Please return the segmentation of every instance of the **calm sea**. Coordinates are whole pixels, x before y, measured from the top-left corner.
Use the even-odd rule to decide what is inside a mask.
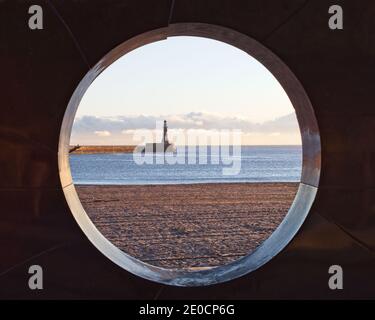
[[[153,164],[137,164],[132,153],[104,154],[70,155],[70,163],[74,184],[108,184],[112,185],[145,184],[163,184],[237,182],[299,182],[301,174],[302,152],[301,146],[242,146],[240,156],[236,156],[231,149],[227,157],[215,148],[208,148],[206,152],[196,149],[196,158],[190,155],[190,163],[196,159],[196,164],[188,164],[188,156],[181,157],[178,164],[169,164],[164,161],[162,154],[151,156]],[[223,174],[223,168],[235,167],[234,174]],[[207,158],[207,164],[203,164],[201,160]],[[165,157],[174,157],[171,153]],[[157,165],[156,161],[165,162]]]

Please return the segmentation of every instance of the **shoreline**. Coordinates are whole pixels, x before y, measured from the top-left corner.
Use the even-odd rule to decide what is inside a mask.
[[[161,267],[191,270],[197,268],[206,268],[226,264],[238,259],[252,251],[271,235],[286,215],[294,199],[299,183],[291,182],[260,182],[258,183],[226,183],[224,188],[222,183],[215,183],[152,185],[75,185],[78,195],[85,210],[99,231],[110,241],[126,253],[147,263]]]
[[[96,154],[106,154],[131,153],[135,151],[138,146],[132,145],[81,145],[83,146],[77,145],[69,145],[69,154],[75,155]],[[270,147],[274,148],[279,147],[302,147],[302,145],[241,145],[241,147]],[[175,147],[181,147],[180,145]],[[205,147],[210,147],[209,145]],[[187,145],[184,147],[188,147]],[[195,147],[199,147],[198,145]]]
[[[86,145],[81,146],[79,145],[75,145],[77,146],[70,145],[69,148],[69,154],[79,155],[90,154],[106,154],[127,153],[133,153],[137,146],[129,145],[108,145],[104,146]]]
[[[146,183],[148,184],[143,183],[131,184],[132,183],[124,184],[98,184],[92,183],[88,184],[82,183],[73,183],[74,186],[81,187],[130,187],[135,186],[133,187],[142,186],[146,187],[149,186],[176,186],[181,185],[185,186],[206,185],[221,185],[223,184],[228,185],[249,184],[251,185],[260,184],[286,185],[291,184],[295,185],[299,185],[302,181],[268,181],[270,182],[264,181],[240,181],[234,182],[232,181],[228,182],[223,181],[219,182],[198,182],[194,183],[192,182],[164,183],[166,182],[158,183]]]

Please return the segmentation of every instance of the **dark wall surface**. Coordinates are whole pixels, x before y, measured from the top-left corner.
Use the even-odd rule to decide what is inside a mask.
[[[344,30],[329,30],[328,25],[330,1],[294,0],[147,0],[110,0],[34,1],[0,0],[0,50],[1,66],[0,87],[1,93],[0,116],[0,298],[121,298],[125,299],[206,298],[212,299],[227,298],[249,299],[268,298],[375,298],[375,18],[375,3],[371,1],[334,1],[344,9]],[[114,264],[93,247],[76,223],[65,200],[60,183],[57,156],[60,129],[65,110],[73,91],[89,69],[114,47],[138,34],[179,22],[202,22],[228,27],[252,37],[270,49],[286,63],[303,85],[313,105],[320,129],[322,149],[322,169],[318,195],[306,221],[293,241],[276,257],[257,271],[227,283],[203,288],[182,288],[160,285],[132,275]],[[331,291],[328,287],[328,267],[335,263],[344,268],[344,290]],[[44,289],[31,291],[28,287],[28,267],[34,263],[44,267]],[[28,29],[28,7],[37,3],[44,9],[44,30]]]

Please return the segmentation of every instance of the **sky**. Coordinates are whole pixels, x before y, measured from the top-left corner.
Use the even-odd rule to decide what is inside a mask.
[[[156,121],[167,120],[171,136],[185,130],[195,131],[202,135],[210,135],[212,131],[237,129],[242,131],[241,143],[257,145],[264,144],[301,144],[301,139],[292,104],[280,84],[264,66],[246,53],[230,45],[214,40],[204,38],[179,36],[156,42],[139,48],[122,57],[106,69],[90,86],[79,105],[71,137],[71,144],[105,144],[140,144],[134,138],[134,131],[145,128],[156,135]]]

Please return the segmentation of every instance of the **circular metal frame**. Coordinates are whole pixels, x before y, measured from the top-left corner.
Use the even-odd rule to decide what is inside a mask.
[[[58,155],[59,172],[62,186],[67,202],[77,223],[94,246],[108,258],[124,269],[143,278],[160,283],[179,286],[199,286],[210,285],[225,282],[242,276],[257,269],[269,261],[287,246],[303,223],[311,207],[316,195],[320,176],[321,154],[319,130],[313,109],[309,99],[301,84],[288,67],[271,51],[255,40],[245,35],[230,29],[216,25],[196,23],[181,23],[147,32],[126,41],[108,53],[87,73],[78,86],[72,96],[66,110],[61,128]],[[302,137],[303,155],[303,163],[301,181],[294,201],[283,221],[273,233],[257,249],[245,256],[229,264],[205,270],[193,271],[166,269],[147,264],[125,253],[115,246],[100,233],[90,219],[82,206],[74,186],[69,164],[69,145],[71,132],[76,112],[80,102],[87,89],[99,74],[115,61],[127,53],[141,46],[157,41],[166,39],[173,36],[196,36],[209,38],[230,44],[246,52],[265,66],[275,77],[285,90],[295,109]]]

